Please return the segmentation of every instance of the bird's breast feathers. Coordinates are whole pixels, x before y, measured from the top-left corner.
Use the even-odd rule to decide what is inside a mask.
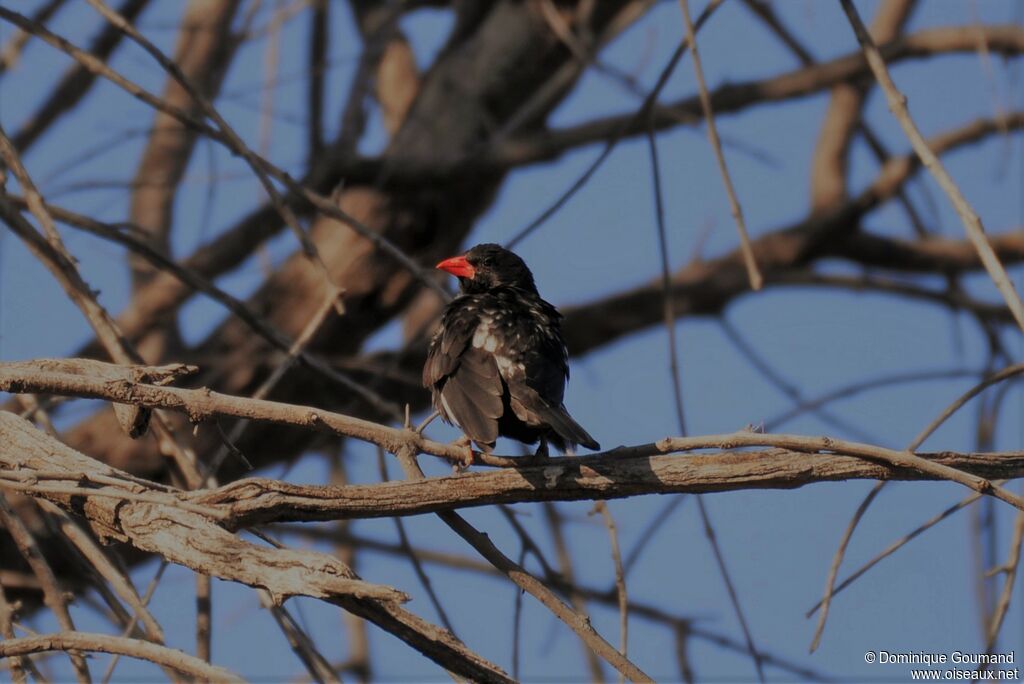
[[[446,311],[431,347],[430,357],[437,357],[438,366],[427,365],[433,370],[423,383],[436,382],[459,366],[459,357],[470,348],[480,350],[493,356],[501,374],[506,380],[530,378],[539,372],[547,376],[553,366],[559,370],[562,382],[568,377],[568,356],[560,331],[560,315],[554,307],[536,296],[530,296],[511,288],[502,288],[483,294],[463,295],[455,299]],[[553,385],[553,378],[547,377],[542,385]]]

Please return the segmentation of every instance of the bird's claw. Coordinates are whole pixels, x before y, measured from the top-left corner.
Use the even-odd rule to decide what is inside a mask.
[[[533,454],[527,454],[520,459],[524,465],[533,465],[548,460],[550,456],[546,440],[542,439],[536,450]]]
[[[465,436],[462,436],[452,442],[452,445],[458,448],[465,448],[465,452],[453,466],[455,472],[460,473],[466,471],[475,462],[476,455],[472,447],[471,439]]]

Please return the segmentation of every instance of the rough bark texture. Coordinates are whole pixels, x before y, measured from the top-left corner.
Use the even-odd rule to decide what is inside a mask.
[[[459,674],[483,681],[508,681],[500,669],[469,652],[454,636],[399,608],[396,602],[406,599],[405,594],[391,588],[364,582],[338,560],[325,554],[269,548],[246,543],[223,528],[211,518],[184,508],[186,494],[147,484],[85,456],[35,429],[28,421],[0,411],[0,461],[7,472],[35,473],[27,478],[30,488],[42,473],[51,481],[62,475],[86,489],[59,486],[49,489],[36,487],[35,492],[84,520],[100,539],[125,542],[142,551],[157,552],[172,561],[206,574],[266,589],[279,601],[296,594],[327,599],[373,622]],[[108,496],[87,491],[92,483],[107,489],[118,480],[124,487]],[[137,500],[148,493],[161,503]]]
[[[413,452],[459,462],[465,451],[392,426],[399,406],[425,410],[428,395],[419,382],[427,335],[442,301],[415,273],[458,250],[515,169],[537,166],[596,143],[611,151],[620,140],[707,123],[697,92],[636,112],[632,99],[650,97],[634,73],[604,61],[601,49],[655,3],[542,0],[277,3],[272,9],[234,0],[192,0],[183,8],[171,57],[190,87],[169,75],[145,92],[111,73],[118,48],[140,38],[105,22],[94,36],[56,35],[42,25],[60,3],[50,3],[32,19],[0,6],[0,19],[24,30],[5,49],[0,77],[24,49],[57,49],[76,60],[1,148],[16,182],[0,188],[0,215],[80,306],[99,337],[76,356],[117,360],[118,366],[78,358],[0,365],[0,390],[30,393],[0,412],[0,485],[67,591],[84,587],[81,560],[47,521],[56,504],[130,563],[156,554],[200,572],[264,589],[278,600],[297,594],[326,600],[381,627],[450,671],[473,681],[508,681],[508,676],[449,633],[404,609],[400,590],[359,580],[349,562],[318,553],[266,547],[246,540],[246,526],[285,521],[324,521],[437,513],[491,564],[521,587],[578,590],[548,567],[538,580],[457,515],[454,509],[531,501],[600,500],[644,495],[789,488],[848,479],[949,479],[1016,506],[1021,500],[995,481],[1024,475],[1024,454],[994,452],[929,454],[807,445],[807,437],[744,434],[736,444],[707,439],[714,453],[683,454],[689,447],[671,439],[580,458],[523,462],[508,456],[479,455],[475,463],[495,470],[417,480]],[[811,287],[877,292],[969,313],[989,342],[990,361],[1011,359],[1000,332],[1011,319],[1008,308],[958,284],[983,267],[970,241],[929,237],[903,188],[923,168],[915,155],[889,156],[861,117],[875,70],[852,40],[818,63],[766,4],[750,0],[722,11],[754,11],[801,63],[771,75],[710,85],[710,108],[721,118],[831,92],[811,166],[811,207],[782,226],[752,225],[753,253],[768,288]],[[246,214],[187,257],[171,253],[186,172],[201,136],[237,155],[252,148],[232,143],[221,125],[222,83],[242,45],[306,13],[310,35],[303,54],[309,111],[296,179],[274,174],[284,205],[249,197]],[[156,109],[126,200],[125,223],[102,223],[38,194],[29,176],[37,160],[19,161],[54,125],[63,125],[102,76]],[[561,309],[570,353],[586,355],[665,321],[667,317],[719,316],[751,292],[741,253],[726,249],[706,259],[698,255],[661,280],[642,274],[633,285]],[[409,481],[368,485],[303,486],[243,477],[242,459],[229,458],[208,482],[204,470],[242,421],[250,421],[234,443],[256,467],[290,461],[315,445],[337,449],[351,438],[404,455]],[[1024,28],[1012,25],[952,25],[902,34],[918,2],[887,0],[880,4],[871,32],[886,62],[929,60],[937,71],[944,55],[1015,60],[1024,54]],[[114,316],[103,310],[53,226],[54,219],[128,248],[133,300]],[[0,631],[9,654],[96,648],[92,636],[74,633],[15,640],[9,600],[37,607],[42,586],[6,531],[0,530]],[[219,280],[246,263],[288,223],[316,247],[294,250],[244,303],[220,290]],[[585,72],[611,79],[627,93],[622,110],[555,128],[547,121]],[[999,111],[989,119],[959,122],[926,142],[939,155],[1024,129],[1024,111]],[[325,122],[335,58],[331,28],[343,13],[363,43],[358,58],[344,52],[353,76],[338,122]],[[623,671],[643,673],[588,625],[584,603],[600,593],[576,592],[576,607],[542,599],[597,654]],[[417,63],[405,15],[426,8],[453,14],[451,33],[427,63]],[[214,297],[230,314],[206,337],[188,345],[179,337],[177,318],[198,291]],[[56,437],[48,411],[61,409],[49,396],[98,398],[110,406]],[[987,226],[995,257],[1007,266],[1024,262],[1024,233],[1019,226]],[[863,189],[848,184],[850,148],[861,135],[879,158],[877,176]],[[274,614],[314,679],[332,671],[284,612]],[[899,225],[870,225],[869,217],[895,197],[911,215],[916,240]],[[366,353],[366,340],[400,319],[403,345],[386,352]],[[674,630],[681,644],[699,631],[685,618],[648,606],[641,609]],[[377,155],[360,152],[373,116],[389,138]],[[343,674],[369,679],[371,663],[364,642]],[[133,27],[148,1],[123,0],[116,8]],[[345,314],[321,317],[325,295],[336,288]],[[772,658],[749,643],[730,646],[767,663]],[[153,650],[148,659],[174,667],[176,654]],[[151,53],[146,67],[175,72]],[[401,251],[380,249],[362,227]],[[52,433],[37,430],[12,412],[23,412]],[[362,226],[326,215],[337,207]],[[158,437],[142,436],[153,412]],[[519,527],[524,555],[537,549]],[[308,228],[281,216],[289,211],[309,221]],[[199,488],[191,493],[167,485],[185,481]],[[267,162],[244,155],[258,175]],[[116,652],[129,654],[138,645],[127,639]],[[353,546],[343,546],[337,556],[354,559]],[[127,616],[114,597],[111,613]],[[595,654],[590,675],[602,674]]]

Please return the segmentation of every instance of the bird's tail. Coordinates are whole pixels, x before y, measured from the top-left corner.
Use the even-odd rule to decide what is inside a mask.
[[[581,445],[592,450],[600,450],[600,444],[581,426],[571,417],[563,405],[556,407],[550,405],[545,402],[543,420],[549,424],[561,440],[570,445]]]

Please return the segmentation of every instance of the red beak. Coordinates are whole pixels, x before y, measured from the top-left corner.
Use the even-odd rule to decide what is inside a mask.
[[[472,279],[475,275],[475,269],[467,260],[465,256],[456,256],[444,260],[437,264],[436,268],[447,272],[457,277]]]

